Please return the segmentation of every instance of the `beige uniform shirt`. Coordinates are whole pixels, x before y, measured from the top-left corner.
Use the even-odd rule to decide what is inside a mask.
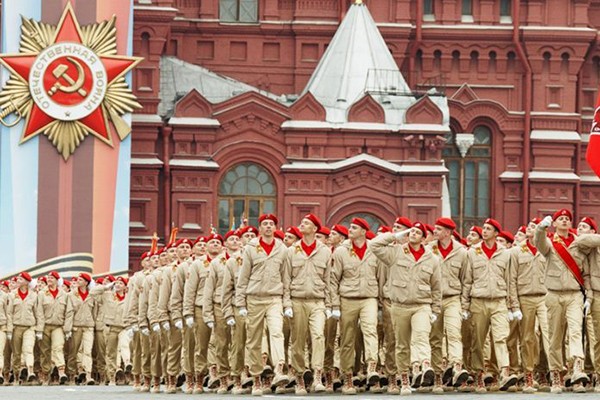
[[[221,292],[222,296],[221,300],[222,310],[225,320],[234,317],[234,302],[236,295],[236,288],[239,272],[243,263],[242,253],[241,252],[234,256],[233,256],[227,261],[223,275],[223,280]]]
[[[185,285],[190,272],[192,261],[193,263],[194,257],[187,260],[182,262],[181,262],[178,268],[174,271],[172,278],[172,284],[171,293],[169,301],[169,307],[172,319],[175,321],[183,318],[183,305]]]
[[[55,299],[49,289],[47,288],[38,293],[38,300],[43,310],[45,325],[59,326],[63,326],[65,322],[66,313],[68,297],[66,292],[64,292],[61,288],[57,288],[57,295]]]
[[[0,291],[0,330],[2,331],[6,331],[7,329],[7,324],[8,320],[7,311],[9,302],[9,298],[10,294],[3,291]]]
[[[392,302],[405,305],[430,304],[433,313],[441,313],[442,290],[440,261],[429,248],[425,248],[425,252],[417,261],[409,249],[409,243],[398,246],[389,246],[396,239],[392,233],[385,233],[370,241],[369,247],[375,256],[388,266],[388,276],[385,291],[389,293],[389,297]]]
[[[164,271],[162,270],[166,267],[159,267],[153,271],[150,275],[149,282],[150,288],[148,298],[148,311],[147,313],[150,326],[156,323],[160,323],[158,308],[160,289],[162,282]]]
[[[44,329],[44,317],[42,307],[38,307],[38,296],[34,291],[30,290],[27,296],[23,301],[15,289],[8,297],[7,318],[7,331],[12,332],[15,326],[34,327],[36,332],[42,332]]]
[[[283,304],[283,308],[292,308],[292,298],[307,299],[323,299],[325,303],[325,307],[331,309],[330,281],[331,267],[331,250],[318,240],[315,240],[316,245],[314,250],[307,256],[301,245],[301,241],[298,241],[288,248],[284,259],[284,271],[285,277],[284,281]]]
[[[512,260],[511,265],[513,268],[513,273],[511,273],[511,286],[515,286],[517,298],[510,301],[512,310],[520,309],[518,297],[522,296],[545,295],[547,291],[545,284],[545,278],[547,265],[547,261],[543,254],[539,251],[534,255],[527,245],[527,239],[510,249]]]
[[[462,280],[468,263],[467,254],[467,249],[454,239],[452,239],[452,249],[448,255],[444,259],[439,249],[439,244],[437,240],[434,241],[429,244],[429,248],[432,250],[433,254],[439,257],[441,263],[442,279],[442,294],[443,298],[460,295],[462,292]]]
[[[149,272],[141,271],[137,271],[131,278],[128,283],[128,295],[126,298],[126,302],[125,306],[126,310],[125,315],[125,323],[129,326],[138,325],[139,296],[141,292],[144,276]]]
[[[208,276],[205,281],[202,299],[203,303],[203,318],[206,323],[211,322],[215,322],[214,309],[214,304],[221,305],[222,300],[223,280],[227,266],[227,262],[230,258],[235,257],[240,253],[238,251],[231,256],[221,255],[212,261],[209,268]]]
[[[101,303],[105,311],[104,316],[104,322],[106,326],[113,327],[124,328],[128,326],[125,322],[126,302],[127,294],[121,299],[116,293],[102,285],[98,285],[90,291],[96,296],[98,303]]]
[[[184,285],[183,306],[183,317],[194,316],[195,306],[202,307],[205,283],[208,276],[212,260],[206,255],[205,255],[194,260],[194,261],[190,266],[188,272],[189,276]]]
[[[65,332],[71,332],[73,328],[82,327],[86,327],[95,328],[95,314],[94,312],[97,301],[95,296],[89,291],[84,301],[80,294],[78,288],[75,287],[68,295],[68,297],[65,326]]]

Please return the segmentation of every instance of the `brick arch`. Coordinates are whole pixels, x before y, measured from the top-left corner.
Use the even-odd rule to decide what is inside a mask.
[[[197,118],[204,117],[211,117],[212,113],[212,104],[195,89],[193,89],[189,92],[175,104],[174,113],[174,117],[193,117]]]
[[[486,119],[494,122],[501,132],[510,129],[508,111],[499,103],[489,100],[474,101],[466,104],[450,99],[448,101],[451,117],[455,119],[462,127],[470,127],[473,121],[478,120]]]
[[[362,195],[358,201],[356,196],[347,198],[331,205],[328,209],[326,219],[328,225],[339,223],[341,221],[348,215],[356,213],[369,213],[377,217],[386,224],[388,224],[395,220],[396,217],[393,211],[394,207],[393,203],[380,198],[370,198],[372,197]]]

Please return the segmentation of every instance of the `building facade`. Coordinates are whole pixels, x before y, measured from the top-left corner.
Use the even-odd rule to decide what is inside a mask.
[[[145,109],[133,117],[133,151],[130,228],[130,267],[135,268],[137,255],[146,249],[155,230],[163,239],[174,223],[183,236],[194,237],[238,225],[241,215],[253,222],[260,212],[273,211],[289,226],[306,212],[314,212],[331,224],[361,213],[375,224],[389,224],[397,214],[428,221],[443,213],[452,215],[464,230],[491,215],[513,230],[532,216],[545,215],[559,207],[573,208],[575,216],[599,217],[600,185],[585,163],[586,143],[600,79],[600,51],[597,41],[600,1],[594,0],[418,0],[362,0],[396,65],[374,58],[361,83],[351,72],[364,63],[350,57],[380,44],[370,28],[359,34],[346,34],[343,41],[333,39],[351,17],[354,0],[135,0],[134,13],[134,50],[145,59],[134,73],[134,89]],[[328,63],[322,60],[333,43],[344,51],[328,51],[333,62],[343,65],[339,75],[323,73]],[[327,93],[315,94],[315,90],[333,80],[336,98],[328,104]],[[350,99],[338,93],[355,93],[359,83],[361,94]],[[335,109],[342,108],[344,117],[337,119]],[[323,74],[327,79],[311,86]]]

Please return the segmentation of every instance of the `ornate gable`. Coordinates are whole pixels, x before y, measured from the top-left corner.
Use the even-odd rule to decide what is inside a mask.
[[[189,92],[175,104],[174,113],[174,117],[204,118],[209,118],[212,114],[212,104],[201,95],[196,89],[193,89]]]
[[[316,99],[311,92],[307,92],[292,105],[291,109],[292,116],[294,120],[315,121],[324,121],[326,118],[326,112],[324,108]]]
[[[451,96],[451,99],[464,103],[468,103],[475,100],[478,100],[479,98],[474,91],[470,87],[466,82]]]
[[[408,124],[443,124],[443,113],[433,101],[428,96],[424,96],[420,99],[407,110],[405,117],[405,122]]]
[[[353,104],[348,113],[348,121],[352,122],[385,123],[385,114],[384,110],[381,106],[371,95],[367,94],[354,104]]]

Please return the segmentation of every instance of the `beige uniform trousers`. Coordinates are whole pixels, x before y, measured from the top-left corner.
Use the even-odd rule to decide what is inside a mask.
[[[5,326],[1,327],[0,328],[0,373],[4,373],[5,361],[5,351],[7,342],[6,335]]]
[[[339,320],[332,318],[326,319],[324,334],[325,349],[324,358],[324,367],[325,371],[332,371],[334,367],[336,351],[336,344],[338,335],[338,330]],[[337,350],[339,351],[339,347]]]
[[[94,327],[75,327],[73,330],[71,342],[71,346],[68,357],[68,362],[69,367],[72,371],[85,372],[89,378],[92,371],[92,352],[94,337]],[[80,357],[80,363],[78,363],[78,353],[81,352]]]
[[[213,334],[214,346],[214,360],[217,365],[219,377],[229,376],[230,372],[230,366],[228,356],[229,349],[231,341],[231,330],[224,318],[220,304],[213,304],[214,319],[215,317]]]
[[[463,362],[464,368],[468,371],[473,371],[471,359],[472,335],[472,326],[470,320],[463,320],[461,327],[461,332],[463,351]]]
[[[142,365],[141,369],[142,371],[142,375],[149,377],[151,376],[151,371],[152,351],[150,343],[150,336],[153,333],[150,329],[150,335],[141,335],[141,346],[142,350],[141,361]]]
[[[140,375],[141,373],[141,332],[135,332],[133,337],[131,346],[132,368],[132,375]],[[69,368],[73,368],[73,367],[69,365]]]
[[[95,330],[94,335],[94,340],[92,352],[93,368],[94,372],[101,374],[106,374],[106,347],[105,330]]]
[[[161,353],[161,368],[164,376],[167,372],[168,360],[168,355],[169,343],[170,331],[161,331],[160,339]],[[177,329],[173,326],[170,326],[170,330]]]
[[[65,342],[64,337],[64,332],[62,326],[54,325],[44,325],[43,337],[40,344],[40,357],[41,371],[48,376],[51,372],[54,364],[58,368],[65,366],[64,345]]]
[[[28,369],[33,369],[34,363],[34,358],[33,351],[35,343],[35,332],[34,327],[19,326],[15,326],[13,332],[12,343],[13,355],[12,353],[13,358],[12,362],[15,375],[18,374],[22,366],[22,362],[24,361],[25,365]]]
[[[521,374],[521,365],[519,362],[519,355],[520,326],[519,321],[515,320],[509,322],[509,335],[507,339],[507,347],[509,354],[509,362],[510,370],[511,374]]]
[[[395,335],[396,346],[395,351],[396,364],[399,372],[408,372],[411,364],[411,359],[421,363],[426,360],[431,360],[431,354],[430,339],[431,327],[430,316],[432,312],[429,304],[423,304],[409,305],[392,303],[392,307],[391,312]],[[415,350],[416,354],[411,355],[411,349]]]
[[[167,374],[170,376],[178,376],[181,370],[181,366],[182,340],[182,331],[174,327],[172,323],[171,324],[172,328],[168,331],[169,341],[168,353],[167,366]]]
[[[384,359],[385,372],[388,376],[397,375],[397,370],[395,352],[396,343],[395,340],[395,334],[392,319],[392,302],[388,299],[383,299],[382,318],[383,330],[384,338],[383,342],[385,350]]]
[[[536,321],[539,325],[539,329],[544,350],[548,352],[549,346],[548,323],[547,309],[545,301],[545,295],[533,295],[519,297],[520,309],[523,315],[523,319],[519,322],[521,357],[523,368],[525,372],[533,372],[535,367],[539,362],[539,339],[536,333]]]
[[[245,361],[246,329],[246,318],[239,316],[239,309],[234,307],[234,314],[235,324],[232,329],[232,337],[230,357],[231,375],[235,377],[240,376],[244,369],[245,365]]]
[[[163,374],[162,366],[161,345],[161,336],[162,332],[160,330],[157,332],[151,331],[149,338],[150,360],[150,372],[153,377],[161,377]]]
[[[212,332],[210,328],[207,326],[202,317],[202,307],[195,306],[195,323],[194,327],[195,341],[195,347],[194,370],[196,374],[206,375],[208,372],[208,358],[209,344]]]
[[[378,354],[377,319],[378,304],[376,298],[367,298],[363,299],[347,298],[342,297],[340,306],[341,316],[340,322],[341,338],[340,361],[341,371],[345,374],[353,372],[356,352],[355,343],[357,335],[357,329],[359,325],[363,335],[365,358],[365,363],[376,362]]]
[[[271,359],[274,365],[285,361],[284,339],[282,330],[283,328],[283,319],[282,298],[278,296],[263,297],[253,296],[247,296],[247,308],[248,314],[246,322],[246,329],[247,339],[246,344],[248,364],[250,368],[250,373],[255,376],[260,374],[263,370],[261,349],[265,322],[267,326],[269,334],[270,352]]]
[[[185,374],[192,376],[194,375],[195,354],[196,346],[195,326],[191,328],[184,326],[183,331],[182,342],[183,364],[183,369]],[[196,318],[196,324],[198,321]],[[201,322],[203,320],[198,320]]]
[[[484,345],[490,329],[493,333],[494,344],[493,344],[498,363],[499,368],[509,367],[509,356],[506,342],[508,337],[509,331],[508,311],[505,298],[493,299],[472,298],[470,307],[472,332],[471,361],[474,372],[484,371]]]
[[[462,321],[460,295],[443,298],[442,303],[442,311],[435,323],[432,325],[430,338],[431,350],[431,359],[432,365],[436,373],[444,373],[443,363],[444,353],[443,349],[445,343],[447,350],[447,357],[449,366],[455,363],[462,363],[463,357],[463,345],[461,331]],[[446,340],[444,344],[444,337]]]
[[[109,326],[106,336],[106,365],[107,377],[111,380],[115,379],[115,375],[121,364],[119,357],[119,352],[125,365],[129,364],[130,355],[129,344],[127,340],[126,330],[123,328],[115,326]]]
[[[600,292],[595,292],[594,294],[599,296],[598,300],[592,301],[591,314],[593,323],[593,327],[595,335],[595,342],[593,343],[594,351],[593,350],[594,358],[594,369],[596,374],[600,374],[600,319]]]
[[[300,299],[292,298],[293,319],[290,321],[292,333],[292,357],[291,364],[296,373],[303,373],[307,368],[305,356],[305,352],[308,334],[310,334],[311,349],[312,347],[310,365],[313,370],[322,370],[323,368],[325,346],[324,337],[325,322],[326,318],[324,301],[320,299]]]
[[[583,359],[584,355],[583,351],[582,340],[583,306],[583,296],[579,291],[559,292],[549,290],[546,296],[546,304],[548,311],[548,322],[550,349],[548,353],[550,371],[560,370],[564,367],[563,358],[563,350],[565,330],[568,334],[568,349],[567,351],[571,358],[576,357]]]

